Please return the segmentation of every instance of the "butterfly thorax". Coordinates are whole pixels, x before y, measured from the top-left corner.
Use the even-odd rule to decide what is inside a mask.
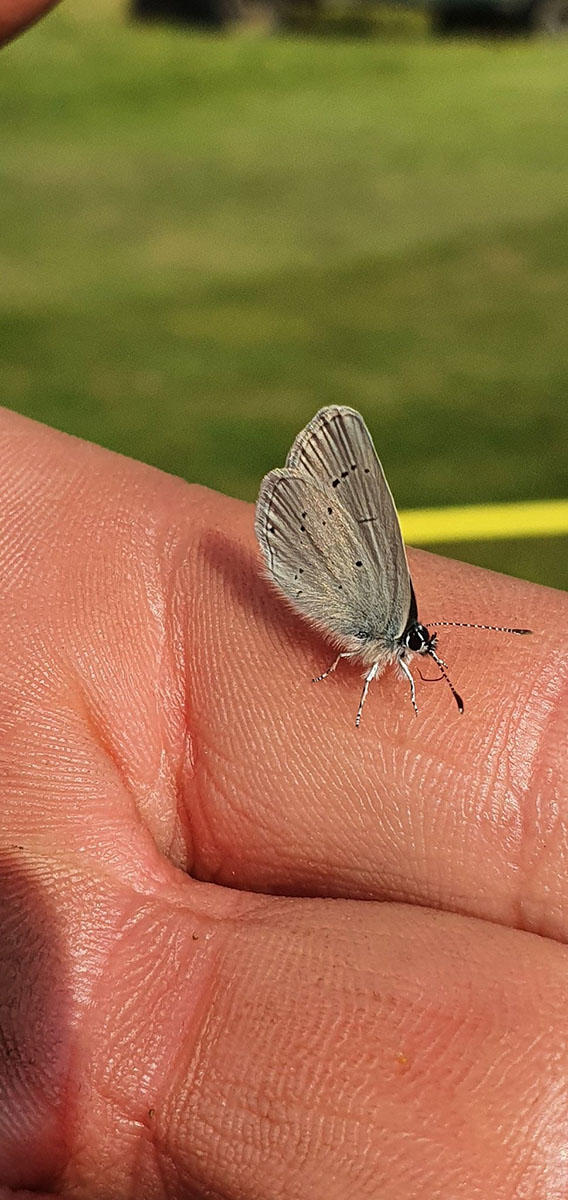
[[[414,619],[407,624],[402,634],[385,635],[380,637],[373,636],[363,631],[358,631],[351,636],[341,638],[341,649],[349,655],[367,665],[378,664],[377,676],[381,674],[386,667],[401,660],[409,660],[416,654],[431,654],[436,645],[436,634],[431,635],[428,629],[418,621]]]

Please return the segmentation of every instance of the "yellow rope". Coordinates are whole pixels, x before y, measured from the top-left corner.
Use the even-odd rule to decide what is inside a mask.
[[[412,544],[434,542],[506,539],[560,535],[568,533],[568,500],[553,500],[548,501],[479,505],[433,509],[407,510],[399,513],[404,539]]]

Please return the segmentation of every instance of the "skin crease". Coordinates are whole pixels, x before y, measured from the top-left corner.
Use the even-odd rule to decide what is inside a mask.
[[[421,616],[527,624],[532,638],[443,630],[443,653],[467,705],[461,718],[445,685],[416,682],[421,716],[412,713],[406,686],[390,671],[371,688],[360,730],[353,727],[361,676],[348,664],[318,686],[310,681],[331,650],[277,598],[262,575],[250,507],[5,412],[0,414],[1,806],[0,896],[2,1113],[0,1119],[0,1197],[22,1187],[65,1197],[364,1200],[563,1198],[568,1194],[566,1017],[568,906],[565,779],[566,711],[559,632],[566,624],[565,595],[414,551],[411,563]]]

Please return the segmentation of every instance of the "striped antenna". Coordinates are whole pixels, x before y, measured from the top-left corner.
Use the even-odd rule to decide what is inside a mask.
[[[533,631],[529,629],[504,627],[482,624],[461,622],[459,621],[443,621],[426,622],[427,628],[446,626],[452,626],[464,628],[470,628],[495,631],[511,634],[522,635],[531,634]]]

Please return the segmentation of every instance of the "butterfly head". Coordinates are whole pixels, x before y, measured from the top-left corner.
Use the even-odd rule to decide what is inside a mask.
[[[402,646],[413,653],[422,654],[431,654],[435,650],[437,638],[436,634],[430,634],[429,630],[423,625],[414,620],[405,630],[402,637]]]
[[[441,674],[438,678],[444,677],[456,701],[459,712],[463,714],[464,708],[463,701],[455,689],[447,673],[445,661],[438,656],[436,649],[437,637],[436,633],[431,634],[427,627],[414,620],[405,629],[399,643],[401,656],[404,656],[405,650],[418,654],[431,656],[438,666]],[[413,691],[413,702],[416,708]]]

